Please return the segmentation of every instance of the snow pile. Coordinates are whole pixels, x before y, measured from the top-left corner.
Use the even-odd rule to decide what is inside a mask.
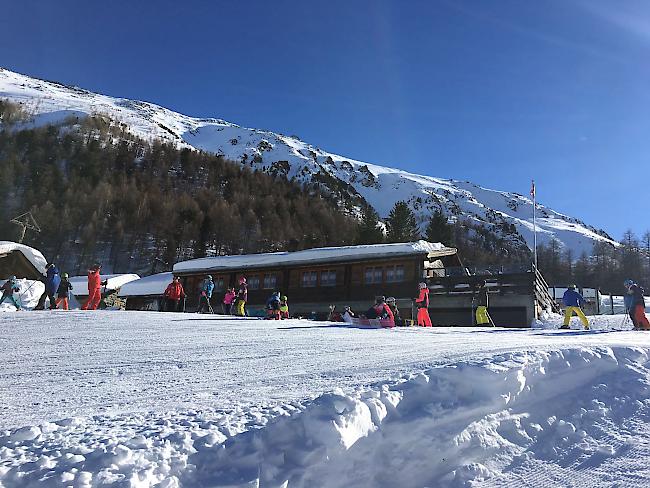
[[[47,261],[41,252],[35,249],[25,245],[10,241],[0,241],[0,255],[7,254],[16,251],[21,252],[41,274],[45,275],[45,268],[47,264]]]
[[[409,256],[418,253],[436,255],[446,255],[455,253],[455,249],[446,247],[442,244],[420,240],[415,242],[350,246],[328,247],[309,249],[293,252],[281,252],[239,255],[233,255],[202,258],[176,263],[173,268],[175,272],[181,272],[202,269],[229,269],[256,268],[261,266],[276,265],[292,263],[306,263],[313,264],[321,262],[356,260],[375,256],[388,257]]]
[[[119,297],[138,296],[162,295],[166,288],[173,278],[173,273],[169,272],[165,272],[141,278],[127,283],[120,288]]]
[[[362,197],[385,218],[397,200],[405,200],[414,208],[421,221],[425,220],[441,203],[455,215],[463,215],[473,220],[497,225],[501,223],[512,224],[531,249],[533,245],[532,200],[517,193],[490,190],[471,183],[419,175],[363,162],[328,152],[295,138],[267,131],[243,127],[218,119],[193,118],[150,103],[106,96],[78,88],[28,77],[8,70],[0,69],[0,96],[23,104],[28,112],[34,116],[34,124],[58,121],[81,114],[104,114],[126,125],[133,134],[146,140],[161,139],[182,147],[194,148],[215,153],[253,168],[276,173],[305,182],[322,181],[323,172],[353,197]],[[538,204],[537,218],[538,242],[546,245],[555,237],[575,255],[579,255],[584,251],[591,254],[594,242],[618,244],[601,231],[578,220]]]
[[[133,281],[141,279],[138,274],[113,274],[111,275],[101,275],[102,281],[107,281],[105,288],[106,291],[110,291],[119,290],[124,285]],[[80,295],[88,295],[88,276],[74,276],[69,278],[69,280],[73,287],[73,292]]]
[[[648,350],[634,347],[601,347],[542,352],[500,353],[485,359],[462,361],[346,392],[338,389],[309,401],[267,408],[155,413],[112,417],[72,418],[5,431],[0,436],[0,483],[6,487],[56,486],[221,487],[381,487],[410,486],[468,487],[489,479],[496,486],[518,486],[525,479],[535,479],[535,486],[567,486],[578,480],[585,486],[629,486],[650,476],[650,466],[644,461],[650,453],[650,376]]]
[[[39,281],[23,279],[17,279],[16,282],[19,287],[19,291],[13,294],[15,298],[24,309],[33,309],[38,303],[40,297],[45,290],[45,284]],[[15,307],[7,301],[4,301],[0,306],[0,312],[15,311]],[[5,281],[0,279],[0,286],[4,285]]]

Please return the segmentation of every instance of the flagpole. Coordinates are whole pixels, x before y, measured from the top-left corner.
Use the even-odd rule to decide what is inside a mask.
[[[538,265],[537,246],[536,222],[536,189],[535,184],[533,179],[532,181],[532,185],[533,207],[533,216],[534,238],[534,263],[536,270]]]

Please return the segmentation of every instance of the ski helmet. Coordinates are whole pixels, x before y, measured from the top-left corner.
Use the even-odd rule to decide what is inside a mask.
[[[633,280],[629,279],[626,279],[623,284],[624,284],[624,286],[628,288],[632,286],[634,284]]]
[[[569,286],[568,284],[568,289],[574,290],[578,287],[574,284],[570,284]]]
[[[396,303],[396,299],[393,297],[390,297],[386,298],[386,303],[389,304],[394,304]]]
[[[10,277],[10,281],[16,281],[16,279],[17,279],[15,275],[13,275]]]
[[[67,279],[69,276],[69,274],[65,272],[61,274],[62,278]]]
[[[242,284],[246,283],[246,278],[243,276],[241,276],[239,280],[239,283]]]
[[[419,288],[422,289],[426,288],[429,286],[424,282],[420,282],[419,284]]]
[[[287,300],[287,296],[286,295],[282,295],[281,298],[282,301],[286,301]]]

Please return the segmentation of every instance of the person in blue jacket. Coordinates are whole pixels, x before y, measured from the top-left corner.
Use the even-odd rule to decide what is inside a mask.
[[[574,312],[579,317],[585,329],[589,330],[589,323],[587,318],[580,307],[585,303],[585,299],[580,293],[576,291],[576,285],[570,285],[563,295],[563,302],[565,306],[565,316],[563,325],[560,329],[569,329],[570,320]]]
[[[196,313],[203,313],[204,310],[212,314],[214,313],[210,301],[214,288],[214,283],[211,275],[207,275],[202,283],[200,287],[199,307]]]
[[[56,309],[56,294],[61,281],[60,272],[54,263],[47,263],[46,268],[45,291],[41,296],[35,310],[43,310],[45,307],[45,299],[49,297],[50,307],[49,305],[50,310]]]

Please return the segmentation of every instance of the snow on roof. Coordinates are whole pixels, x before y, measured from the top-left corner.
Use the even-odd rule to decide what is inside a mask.
[[[109,291],[117,290],[127,283],[140,279],[139,275],[135,274],[113,274],[111,275],[101,275],[102,281],[107,281],[106,290]],[[69,280],[73,286],[73,293],[83,295],[85,290],[87,292],[88,277],[86,276],[74,276],[69,278]]]
[[[45,268],[47,264],[47,261],[41,252],[35,249],[25,245],[10,241],[0,241],[0,255],[4,254],[8,254],[15,251],[21,252],[41,274],[45,274]]]
[[[132,281],[122,286],[119,292],[119,296],[123,297],[130,296],[162,295],[168,284],[172,281],[173,273],[169,272],[166,272],[144,277],[138,280]]]
[[[431,257],[455,254],[457,249],[445,247],[442,243],[432,243],[422,240],[414,242],[317,248],[293,252],[282,252],[255,254],[222,256],[202,258],[176,263],[173,268],[174,272],[185,272],[201,270],[220,270],[250,268],[303,263],[313,263],[337,261],[346,261],[376,257],[394,257],[418,254],[425,254]]]

